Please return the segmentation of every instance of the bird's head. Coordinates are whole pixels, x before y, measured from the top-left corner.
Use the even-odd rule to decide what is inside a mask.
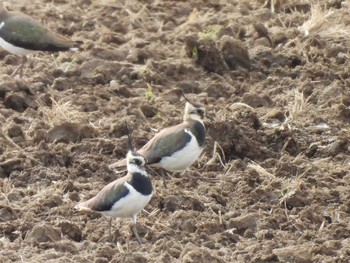
[[[184,121],[192,120],[196,120],[202,122],[206,116],[206,111],[204,107],[204,106],[187,101],[186,103],[184,115]]]
[[[134,151],[130,150],[129,150],[127,154],[126,161],[127,159],[127,163],[128,167],[130,165],[136,166],[140,168],[145,167],[145,166],[147,162],[146,158],[142,155]]]

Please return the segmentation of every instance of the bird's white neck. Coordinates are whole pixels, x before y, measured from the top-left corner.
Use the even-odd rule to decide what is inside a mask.
[[[149,176],[148,175],[145,170],[146,169],[141,168],[138,166],[134,164],[129,164],[131,163],[127,164],[127,169],[129,173],[139,173],[145,176]]]
[[[203,124],[204,124],[203,121],[199,115],[195,114],[188,114],[186,113],[183,118],[183,122],[186,122],[192,120],[197,121]]]

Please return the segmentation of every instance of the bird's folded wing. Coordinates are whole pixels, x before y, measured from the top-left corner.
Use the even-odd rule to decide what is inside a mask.
[[[185,145],[191,141],[192,137],[188,132],[185,132],[185,127],[182,122],[181,124],[171,127],[164,129],[158,133],[143,147],[137,152],[143,155],[147,158],[147,164],[158,163],[163,157],[170,156],[174,153],[182,149]]]

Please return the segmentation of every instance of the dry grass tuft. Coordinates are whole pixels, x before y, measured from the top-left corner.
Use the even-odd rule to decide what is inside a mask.
[[[295,115],[302,111],[307,107],[308,103],[308,102],[305,98],[303,92],[301,92],[296,89],[294,89],[293,92],[293,100],[289,107],[290,114]]]
[[[344,11],[332,9],[325,10],[319,3],[311,5],[311,14],[309,20],[305,21],[298,29],[306,36],[312,35],[313,34],[317,34],[321,37],[325,39],[337,39],[350,40],[350,25],[343,24],[343,18],[341,13],[339,13]]]
[[[63,100],[58,101],[54,100],[51,96],[52,103],[52,107],[45,106],[41,106],[38,110],[44,121],[51,126],[57,125],[62,123],[65,122],[77,122],[81,123],[84,122],[88,122],[88,114],[80,111],[77,107],[73,105],[71,101],[64,102]]]
[[[117,245],[117,246],[119,253],[124,254],[125,252],[120,242],[118,240]]]
[[[202,32],[199,33],[199,36],[203,39],[210,39],[215,40],[217,37],[218,32],[224,27],[221,25],[213,25],[209,27]]]
[[[286,118],[283,123],[273,124],[269,125],[271,124],[264,123],[265,126],[273,128],[276,128],[280,130],[293,130],[299,123],[300,125],[299,117],[306,114],[305,113],[305,112],[308,108],[310,104],[309,103],[308,98],[305,98],[304,94],[297,89],[296,89],[289,91],[286,97],[288,100],[288,104],[286,108],[286,112],[288,112],[288,118],[286,115]],[[260,119],[264,119],[265,117],[264,116]]]
[[[160,33],[163,31],[164,21],[160,13],[150,12],[148,8],[146,8],[150,5],[144,4],[137,4],[135,5],[134,3],[130,4],[127,1],[123,6],[124,11],[128,14],[128,19],[129,23],[135,27],[141,28],[145,28],[147,25],[151,23],[154,27],[154,28],[158,28],[157,32]],[[156,7],[159,3],[159,1],[153,1],[151,5],[151,6]]]
[[[20,147],[7,135],[6,134],[4,131],[4,129],[1,129],[0,132],[0,137],[1,137],[5,140],[4,144],[8,144],[19,150],[22,148]]]
[[[291,116],[288,118],[292,120],[297,118],[299,114],[303,112],[307,107],[309,105],[308,100],[309,99],[305,99],[303,92],[298,91],[300,90],[295,89],[291,92],[293,92],[292,96],[292,100],[289,104],[288,107],[289,115]]]
[[[289,215],[287,203],[288,199],[289,199],[296,195],[299,190],[302,183],[301,177],[303,176],[301,175],[297,177],[297,178],[283,181],[283,188],[280,192],[280,197],[279,201],[280,205],[283,204],[284,208],[284,212],[288,220],[289,220]]]
[[[130,23],[135,25],[142,26],[147,18],[149,17],[149,12],[146,5],[142,5],[140,9],[136,12],[134,12],[130,9],[126,7],[124,7],[124,9],[128,14],[129,19]]]
[[[269,172],[264,168],[258,164],[254,162],[252,162],[248,164],[247,167],[248,168],[255,170],[258,174],[268,179],[276,178],[275,175]]]
[[[330,23],[328,20],[329,17],[335,13],[331,10],[323,10],[321,6],[317,5],[312,5],[310,10],[311,14],[309,20],[303,23],[303,25],[298,29],[300,30],[307,36],[318,31],[322,30],[322,28],[326,28],[328,26],[329,28]]]
[[[291,126],[295,126],[298,121],[298,117],[305,111],[309,104],[307,99],[304,96],[303,92],[301,92],[296,89],[293,90],[292,99],[288,105],[288,111],[289,115],[287,119],[281,124],[281,129],[286,129],[291,130],[294,128]]]
[[[215,141],[214,143],[214,147],[213,151],[212,158],[207,161],[204,165],[204,167],[208,165],[212,165],[213,164],[218,160],[220,164],[224,167],[225,167],[224,160],[223,162],[222,157],[225,161],[225,156],[224,151],[221,146],[220,146],[218,142]]]
[[[233,108],[237,106],[238,107],[242,106],[243,107],[247,108],[251,110],[254,110],[254,108],[249,105],[245,103],[239,102],[235,102],[237,103],[233,103],[230,108]]]
[[[0,193],[6,202],[8,206],[9,205],[12,203],[8,200],[7,194],[10,193],[13,188],[13,187],[9,179],[5,178],[5,180],[4,178],[0,184]],[[2,198],[0,197],[0,200],[3,201]]]
[[[192,26],[195,25],[203,25],[205,24],[212,19],[216,17],[216,13],[211,11],[209,11],[205,13],[200,13],[197,8],[194,8],[190,14],[185,22],[177,27],[175,30],[176,35],[178,34],[182,35],[186,35],[188,33],[192,31]]]

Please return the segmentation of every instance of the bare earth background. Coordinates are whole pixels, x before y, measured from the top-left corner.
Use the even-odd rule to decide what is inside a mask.
[[[83,44],[79,53],[37,54],[30,56],[22,80],[9,78],[21,59],[1,50],[0,101],[0,262],[311,262],[348,262],[350,255],[350,194],[349,189],[350,85],[349,62],[350,18],[349,4],[345,1],[326,0],[317,5],[307,1],[232,1],[211,0],[207,1],[153,1],[31,0],[25,1],[6,1],[9,10],[19,10],[34,17],[55,31]],[[73,210],[75,204],[94,195],[105,185],[119,176],[106,168],[109,164],[125,156],[127,149],[125,120],[134,128],[135,145],[140,148],[159,129],[181,122],[184,102],[180,97],[181,89],[192,99],[204,104],[216,120],[207,123],[208,133],[205,152],[187,174],[173,174],[164,190],[162,178],[153,173],[155,193],[145,212],[140,213],[138,224],[139,233],[145,244],[140,247],[132,235],[129,221],[113,221],[113,243],[107,243],[107,220],[96,214],[79,214]]]

